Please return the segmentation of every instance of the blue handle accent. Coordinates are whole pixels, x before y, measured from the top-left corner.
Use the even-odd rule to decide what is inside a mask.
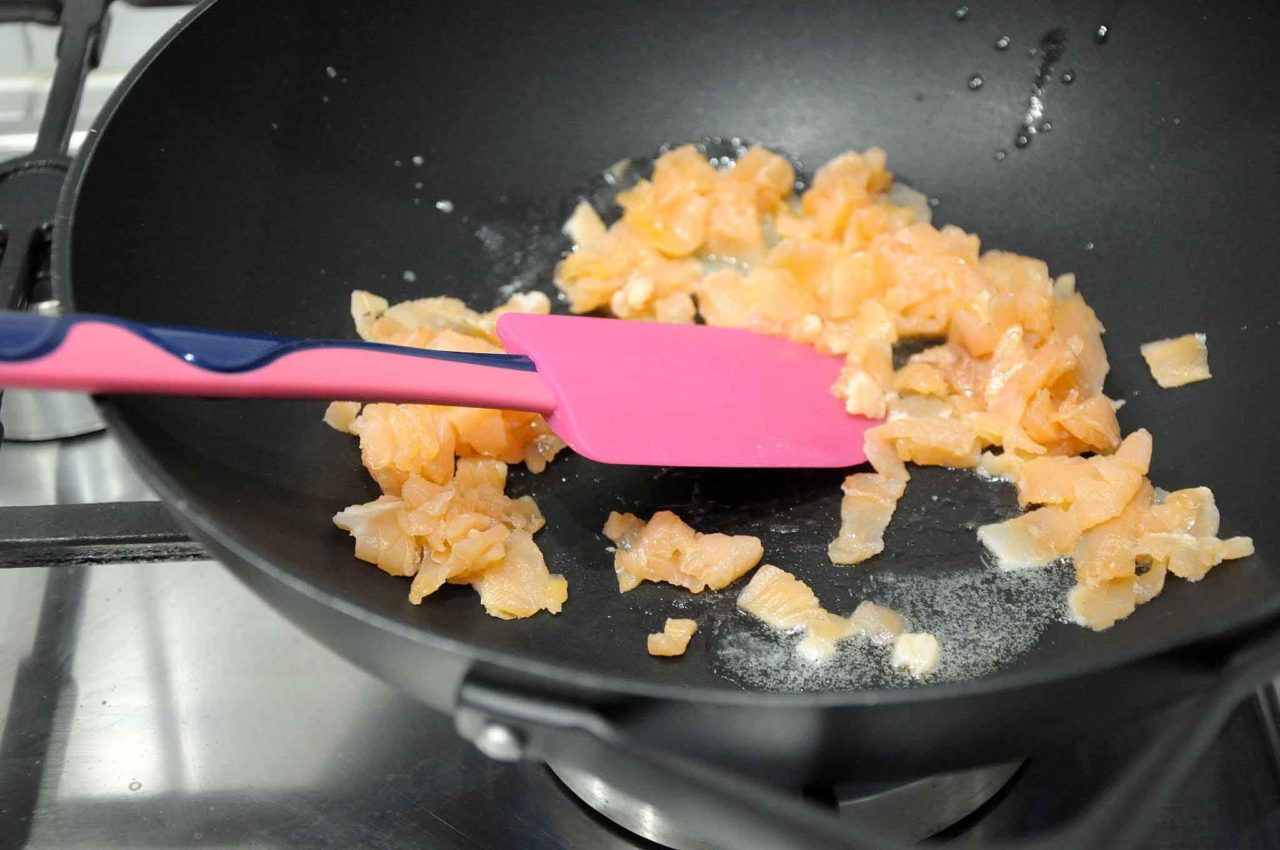
[[[517,355],[437,351],[367,342],[335,340],[312,340],[139,323],[108,316],[77,314],[58,317],[48,317],[18,312],[0,312],[0,361],[12,362],[35,359],[56,350],[71,327],[80,322],[94,322],[115,325],[149,341],[179,358],[208,370],[229,373],[249,371],[260,367],[287,353],[308,349],[337,348],[380,351],[395,355],[420,357],[531,372],[537,370],[529,358]]]

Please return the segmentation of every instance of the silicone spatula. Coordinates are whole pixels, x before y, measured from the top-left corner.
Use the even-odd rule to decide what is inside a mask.
[[[593,460],[618,464],[721,467],[845,467],[863,462],[863,432],[877,422],[848,414],[831,390],[841,367],[840,360],[795,343],[742,330],[552,315],[505,314],[498,321],[498,334],[509,354],[453,353],[354,341],[295,339],[153,325],[91,314],[43,317],[23,313],[1,313],[0,318],[0,387],[176,395],[316,399],[429,403],[519,410],[546,413],[550,426],[572,449]]]

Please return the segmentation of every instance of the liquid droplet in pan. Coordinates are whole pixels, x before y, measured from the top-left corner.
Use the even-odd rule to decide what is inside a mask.
[[[984,81],[981,75],[975,74],[967,80],[967,87],[971,90],[978,90],[983,86]]]
[[[1075,79],[1075,72],[1071,70],[1066,70],[1061,76],[1061,82],[1065,85],[1070,85],[1074,83]]]
[[[1007,153],[1004,149],[1000,149],[995,152],[994,157],[996,161],[1003,161],[1007,157]]]
[[[1053,128],[1053,124],[1048,121],[1043,121],[1038,128],[1040,133],[1046,133],[1051,132]]]
[[[1031,141],[1031,136],[1025,133],[1021,133],[1016,136],[1014,141],[1015,147],[1021,149],[1027,147]]]
[[[1000,37],[995,41],[994,46],[997,51],[1005,51],[1009,48],[1011,41],[1009,36],[1005,35]]]
[[[966,6],[959,6],[954,13],[954,17],[957,22],[961,22],[967,19],[969,12],[969,8]]]
[[[1094,40],[1097,45],[1105,45],[1109,39],[1110,33],[1110,27],[1106,24],[1100,24],[1094,34]]]

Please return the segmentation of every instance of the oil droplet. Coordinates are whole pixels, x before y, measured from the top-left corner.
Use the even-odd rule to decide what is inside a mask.
[[[994,158],[997,161],[1003,161],[1007,157],[1007,153],[1004,149],[1000,149],[995,151]]]
[[[956,21],[961,22],[967,19],[969,12],[969,8],[966,6],[959,6],[954,13],[954,17]]]
[[[933,197],[928,199],[928,203],[930,207],[937,207],[939,203],[939,198]]]
[[[454,208],[453,202],[447,199],[442,199],[435,202],[435,208],[444,213],[449,213],[453,212]]]
[[[1103,45],[1107,43],[1110,33],[1109,25],[1105,24],[1100,24],[1094,34],[1094,40],[1096,44]]]
[[[975,74],[967,80],[967,85],[970,90],[978,90],[983,86],[984,81],[981,75]]]
[[[411,159],[412,163],[416,166],[420,166],[424,164],[425,160],[421,155],[414,155]]]
[[[1038,131],[1042,133],[1046,133],[1051,132],[1053,128],[1053,124],[1048,121],[1043,121],[1039,126]]]
[[[997,51],[1004,51],[1009,48],[1011,41],[1009,36],[1005,35],[1000,37],[995,41],[994,46]]]
[[[1095,244],[1091,241],[1084,243],[1084,250],[1089,251],[1094,250]]]
[[[1074,83],[1076,77],[1075,72],[1071,70],[1067,70],[1062,73],[1061,78],[1061,82],[1065,85],[1070,85]]]
[[[1039,50],[1035,47],[1030,47],[1026,52],[1027,56],[1033,58],[1039,54]]]
[[[337,74],[336,69],[332,66],[326,66],[325,71],[326,75],[331,79],[336,78]]]
[[[1181,119],[1179,117],[1175,117],[1173,120],[1173,124],[1178,125],[1181,123]]]
[[[407,282],[411,283],[416,282],[417,278],[415,272],[411,270],[406,270],[402,272],[402,279]]]
[[[1014,145],[1020,149],[1027,147],[1031,141],[1030,135],[1023,133],[1019,133],[1015,138]]]
[[[142,787],[141,782],[135,780],[128,783],[128,789],[133,792],[139,791]]]

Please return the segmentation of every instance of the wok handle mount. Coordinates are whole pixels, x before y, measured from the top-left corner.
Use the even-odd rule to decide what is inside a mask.
[[[526,759],[574,767],[650,805],[687,829],[698,829],[706,846],[779,850],[905,850],[917,846],[823,808],[753,778],[633,739],[604,713],[586,705],[513,690],[468,676],[460,689],[456,720],[459,733],[498,760]],[[1250,634],[1228,657],[1215,684],[1182,705],[1156,737],[1074,819],[1054,831],[1025,841],[990,844],[1003,850],[1075,850],[1082,847],[1132,848],[1140,841],[1152,819],[1192,771],[1238,704],[1273,676],[1280,666],[1280,624],[1280,620]]]
[[[527,358],[515,355],[440,351],[355,341],[297,339],[145,324],[111,317],[81,314],[54,317],[0,312],[0,386],[110,393],[136,393],[209,397],[249,397],[449,404],[550,413],[555,407],[555,397]]]

